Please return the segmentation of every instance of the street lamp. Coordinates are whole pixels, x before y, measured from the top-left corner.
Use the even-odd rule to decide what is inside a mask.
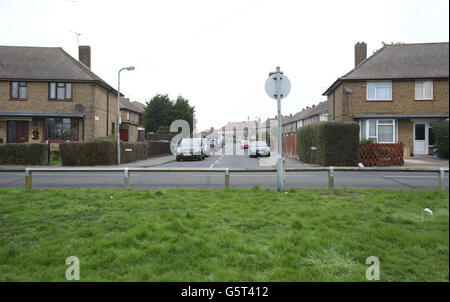
[[[131,71],[135,69],[135,67],[133,66],[128,66],[130,67],[125,67],[120,69],[118,73],[118,94],[117,111],[118,115],[117,126],[117,147],[118,161],[119,166],[120,164],[120,125],[121,121],[120,112],[120,73],[122,70],[126,70]]]

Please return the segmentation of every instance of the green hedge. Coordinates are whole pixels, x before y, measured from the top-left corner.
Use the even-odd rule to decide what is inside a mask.
[[[60,144],[61,161],[63,166],[81,166],[104,165],[110,165],[117,164],[117,142],[111,139],[97,139],[92,141],[80,142],[69,142]],[[131,143],[121,142],[121,163],[127,163],[140,160],[148,158],[147,143]],[[133,149],[129,153],[125,149]]]
[[[323,166],[357,166],[359,161],[359,125],[354,122],[318,122],[299,128],[297,132],[298,138],[298,151],[299,159],[304,162],[309,163],[319,164]],[[311,149],[315,146],[315,150]]]
[[[48,144],[36,143],[11,143],[9,144],[0,145],[0,164],[30,165],[48,164]]]
[[[434,135],[436,139],[438,149],[441,156],[441,157],[449,159],[449,121],[445,120],[438,123],[434,124],[432,130]]]

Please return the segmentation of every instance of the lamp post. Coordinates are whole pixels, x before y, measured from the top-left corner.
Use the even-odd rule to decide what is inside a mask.
[[[118,73],[118,94],[117,111],[118,115],[117,124],[117,147],[118,161],[119,166],[120,164],[120,125],[121,121],[120,110],[120,73],[122,70],[126,70],[131,71],[135,69],[135,67],[133,66],[128,66],[130,67],[125,67],[120,69]]]

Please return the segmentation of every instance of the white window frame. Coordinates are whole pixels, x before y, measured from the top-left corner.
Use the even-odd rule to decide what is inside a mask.
[[[392,89],[392,81],[368,81],[366,84],[366,100],[369,101],[392,101],[392,94],[393,96]],[[376,91],[377,91],[376,87],[390,88],[390,98],[377,98]],[[374,85],[374,89],[375,97],[373,98],[369,98],[369,85]]]
[[[130,118],[130,113],[131,112],[127,111],[127,119],[129,122]]]
[[[415,100],[433,100],[433,95],[434,85],[433,80],[416,80],[415,83]],[[425,84],[427,83],[431,83],[431,95],[429,98],[425,97]],[[417,94],[417,87],[420,86],[422,87],[422,96],[418,97]]]
[[[375,139],[377,143],[397,143],[397,139],[398,135],[397,130],[397,123],[395,119],[365,119],[365,128],[367,128],[362,130],[365,131],[366,136],[365,134],[366,139]],[[393,141],[391,142],[383,142],[378,140],[378,136],[379,130],[378,131],[379,125],[392,125],[393,127]],[[370,121],[376,121],[376,128],[375,126],[376,132],[376,136],[369,136],[370,125]],[[391,123],[382,123],[378,122],[381,120],[389,120],[393,122]],[[360,126],[361,128],[362,120],[359,121]],[[361,132],[360,130],[360,141],[361,139]]]

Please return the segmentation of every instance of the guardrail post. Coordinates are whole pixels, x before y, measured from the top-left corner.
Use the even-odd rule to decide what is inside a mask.
[[[31,190],[32,188],[32,173],[29,168],[26,168],[25,171],[25,187],[27,190]]]
[[[130,180],[128,167],[126,168],[124,168],[124,190],[129,190],[130,186]]]
[[[230,177],[229,168],[226,168],[225,171],[225,188],[227,188],[228,190],[230,182]]]
[[[444,168],[441,167],[439,172],[439,176],[438,183],[439,189],[445,191],[445,172]]]
[[[330,166],[328,172],[328,189],[330,189],[334,188],[334,167],[332,166]]]

